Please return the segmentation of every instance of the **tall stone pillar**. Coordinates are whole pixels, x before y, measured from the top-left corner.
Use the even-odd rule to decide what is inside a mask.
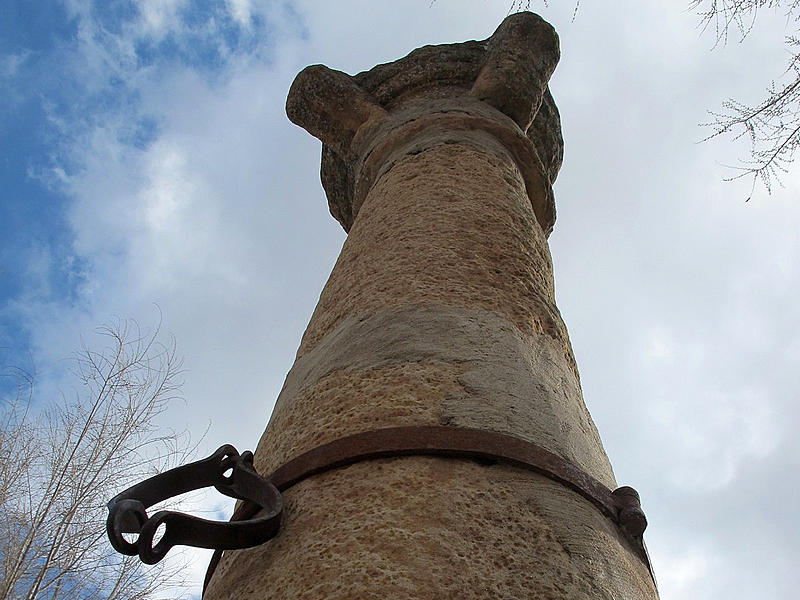
[[[552,267],[547,240],[555,219],[552,187],[563,156],[559,116],[546,84],[560,56],[555,30],[533,13],[522,13],[508,17],[489,40],[419,48],[404,58],[352,77],[320,65],[306,68],[294,82],[286,105],[289,118],[323,141],[322,178],[332,212],[349,234],[319,301],[255,455],[256,470],[267,475],[300,454],[352,434],[416,425],[470,432],[485,432],[550,452],[608,492],[617,486],[600,438],[584,404],[567,331],[555,304]],[[396,456],[375,457],[310,475],[284,491],[285,511],[280,535],[263,546],[224,554],[207,588],[205,599],[524,599],[650,599],[658,597],[645,555],[619,519],[556,477],[508,461],[398,452]]]

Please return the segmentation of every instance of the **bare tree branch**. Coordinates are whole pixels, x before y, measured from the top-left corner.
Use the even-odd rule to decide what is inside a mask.
[[[789,60],[782,74],[769,84],[764,98],[756,104],[745,103],[732,98],[722,103],[721,110],[709,111],[710,120],[700,124],[712,131],[703,141],[720,136],[727,136],[734,140],[746,137],[750,143],[749,157],[731,168],[737,172],[725,181],[752,177],[751,191],[747,201],[752,197],[759,182],[769,195],[795,160],[795,152],[800,144],[800,34],[786,36],[784,41],[789,53]],[[713,30],[716,45],[725,45],[731,36],[736,35],[740,42],[754,32],[759,15],[766,11],[782,14],[788,25],[796,31],[800,28],[800,0],[690,0],[688,7],[700,16],[700,26],[703,31]],[[530,0],[513,0],[509,10],[529,10],[534,2]],[[548,6],[548,0],[540,0],[541,5]],[[575,12],[580,6],[576,3]]]
[[[734,99],[725,100],[720,111],[708,111],[712,119],[700,125],[710,128],[712,132],[706,139],[728,134],[735,140],[745,136],[750,140],[750,158],[733,167],[738,173],[726,180],[752,177],[751,193],[747,200],[751,198],[759,181],[769,194],[794,160],[796,150],[800,144],[800,57],[798,37],[793,35],[785,37],[785,43],[790,52],[788,64],[779,80],[775,80],[768,86],[765,98],[754,106]],[[788,24],[797,29],[800,23],[800,0],[692,0],[690,8],[698,11],[703,29],[713,28],[717,44],[726,44],[733,29],[737,32],[741,41],[753,32],[758,15],[763,10],[782,11]]]
[[[189,448],[186,436],[158,428],[157,420],[169,403],[179,395],[181,367],[173,342],[165,346],[158,341],[158,331],[144,335],[134,321],[119,321],[97,331],[106,345],[100,352],[87,346],[74,358],[75,372],[82,390],[55,402],[41,403],[35,397],[32,378],[24,379],[16,397],[0,404],[0,587],[0,600],[56,600],[60,598],[153,599],[155,590],[173,577],[180,565],[143,569],[135,557],[123,557],[115,553],[105,538],[105,502],[130,483],[185,460]]]

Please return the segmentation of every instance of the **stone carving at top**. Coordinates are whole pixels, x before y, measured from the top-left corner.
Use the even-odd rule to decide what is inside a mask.
[[[552,187],[562,162],[563,148],[559,115],[547,84],[560,57],[558,37],[554,29],[537,15],[526,12],[508,16],[488,40],[420,47],[401,59],[352,76],[319,64],[308,67],[297,76],[287,99],[287,113],[290,119],[323,142],[321,176],[332,214],[348,232],[366,195],[378,176],[392,166],[393,158],[415,151],[413,146],[433,137],[474,130],[487,131],[499,139],[511,152],[523,176],[536,217],[546,236],[551,232],[556,218]]]

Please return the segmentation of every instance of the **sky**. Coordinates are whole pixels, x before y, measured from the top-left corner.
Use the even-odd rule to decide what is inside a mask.
[[[165,416],[165,425],[189,429],[200,441],[200,456],[227,442],[243,451],[256,445],[345,235],[330,214],[319,179],[320,143],[284,117],[285,96],[296,72],[317,62],[352,74],[401,57],[420,45],[487,38],[509,11],[510,0],[293,1],[241,0],[0,1],[0,361],[36,372],[43,380],[60,380],[67,357],[101,324],[122,316],[175,337],[186,368],[182,401]],[[755,104],[785,68],[783,37],[791,32],[779,13],[762,12],[751,36],[718,47],[686,3],[623,1],[551,2],[532,5],[561,35],[562,60],[550,84],[562,118],[566,157],[555,188],[558,217],[551,239],[558,305],[569,328],[586,399],[620,483],[638,488],[650,525],[645,535],[663,600],[797,598],[800,527],[798,374],[800,370],[800,164],[769,195],[758,188],[750,202],[750,181],[723,181],[747,151],[747,139],[700,142],[710,132],[699,125],[730,96]],[[208,555],[195,564],[197,594]]]

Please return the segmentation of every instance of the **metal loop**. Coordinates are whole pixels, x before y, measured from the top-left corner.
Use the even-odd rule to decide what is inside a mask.
[[[141,561],[146,564],[155,564],[165,557],[174,544],[170,543],[170,537],[171,529],[168,524],[169,515],[173,514],[169,511],[159,511],[143,524],[137,543],[138,554]],[[158,528],[163,523],[166,528],[164,534],[160,540],[153,546],[153,541]]]
[[[219,464],[217,474],[217,479],[214,484],[215,486],[230,486],[233,482],[233,472],[235,468],[241,461],[241,457],[238,455],[234,456],[227,456],[222,459]],[[224,475],[228,470],[232,470],[230,475]]]
[[[133,556],[138,553],[137,545],[127,541],[122,534],[127,533],[135,533],[140,530],[148,518],[144,505],[140,501],[132,499],[124,499],[111,507],[107,523],[107,530],[110,541],[115,550],[122,554]]]
[[[145,564],[154,564],[162,560],[174,545],[183,545],[214,549],[237,549],[251,547],[265,542],[277,534],[283,505],[280,493],[272,483],[260,477],[253,467],[253,454],[247,451],[241,455],[232,445],[224,445],[207,458],[169,470],[135,485],[114,497],[108,504],[107,533],[112,545],[118,552],[128,555],[137,555]],[[207,520],[175,511],[161,510],[149,518],[146,509],[155,504],[184,493],[213,485],[220,493],[249,502],[264,513],[261,517],[234,523]],[[167,528],[158,543],[152,544],[158,529],[162,524]],[[126,541],[122,533],[135,533],[139,536],[135,543]]]

